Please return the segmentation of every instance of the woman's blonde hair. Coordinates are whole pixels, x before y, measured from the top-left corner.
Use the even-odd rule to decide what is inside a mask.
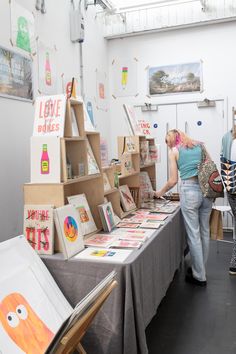
[[[187,148],[192,148],[197,145],[201,143],[192,139],[183,132],[179,130],[175,129],[174,129],[167,131],[166,137],[166,139],[168,135],[169,139],[169,140],[172,147],[179,147],[181,146]],[[167,143],[167,140],[166,141]]]

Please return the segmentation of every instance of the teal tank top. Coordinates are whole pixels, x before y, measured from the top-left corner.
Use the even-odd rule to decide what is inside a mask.
[[[179,148],[179,157],[177,163],[180,174],[180,178],[183,180],[188,179],[190,178],[198,175],[198,167],[201,161],[202,157],[202,150],[200,145],[197,145],[192,148],[182,148],[184,147]]]

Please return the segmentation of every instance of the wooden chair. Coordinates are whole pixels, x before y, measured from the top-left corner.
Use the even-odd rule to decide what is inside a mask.
[[[93,319],[112,291],[117,285],[117,281],[113,280],[110,284],[108,284],[94,302],[79,319],[71,329],[64,336],[59,343],[58,346],[54,352],[54,354],[68,354],[72,353],[76,350],[81,354],[86,354],[86,352],[82,346],[80,342],[85,334],[91,323]]]

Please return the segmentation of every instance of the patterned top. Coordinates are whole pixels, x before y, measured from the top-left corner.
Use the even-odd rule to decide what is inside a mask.
[[[225,187],[227,192],[231,194],[236,194],[236,161],[232,161],[231,158],[231,152],[233,145],[234,147],[233,141],[232,130],[230,130],[224,135],[222,139],[221,156],[221,175],[224,186]]]

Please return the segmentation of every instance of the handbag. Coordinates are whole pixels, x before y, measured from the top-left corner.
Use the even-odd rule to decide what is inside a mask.
[[[224,189],[222,181],[216,165],[207,152],[204,145],[201,145],[202,153],[202,159],[198,167],[198,178],[200,187],[202,191],[204,197],[211,198],[225,197],[224,196]]]

